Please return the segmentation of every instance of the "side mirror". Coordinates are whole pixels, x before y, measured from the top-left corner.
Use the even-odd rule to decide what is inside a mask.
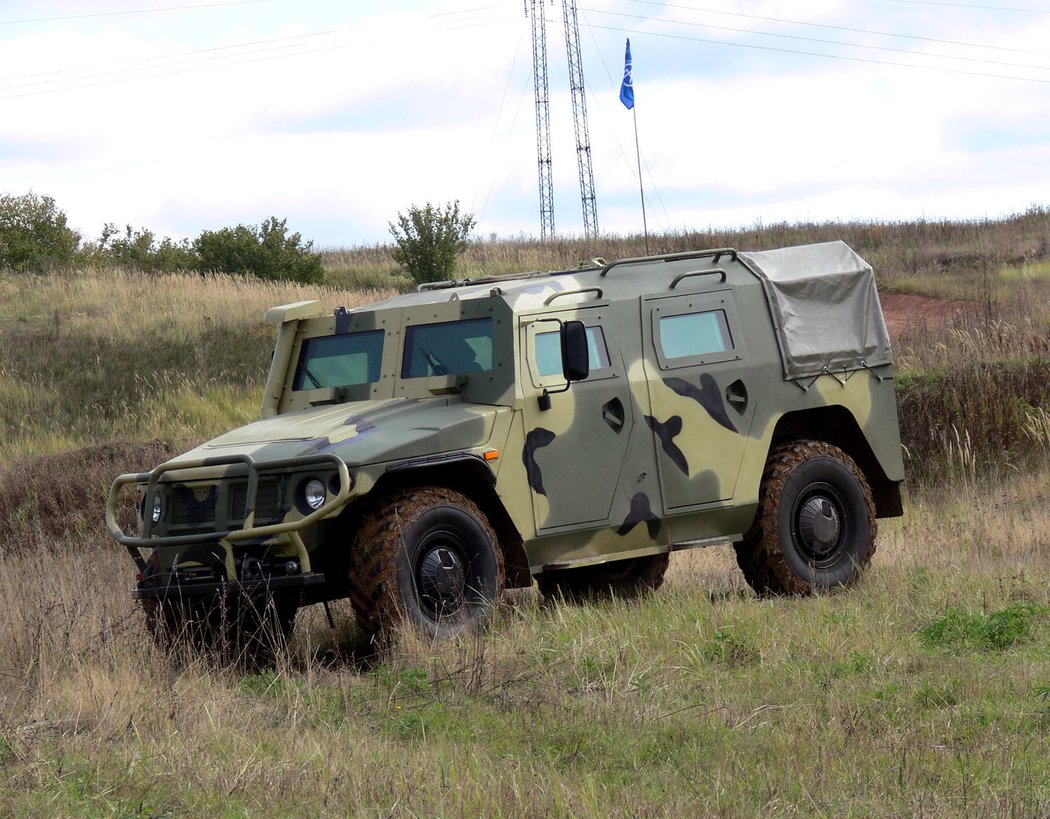
[[[585,324],[581,321],[560,322],[560,341],[563,376],[567,382],[564,387],[556,390],[544,389],[538,400],[541,412],[551,409],[551,395],[568,391],[572,382],[583,380],[589,376],[589,358],[588,339]]]
[[[583,380],[589,376],[589,354],[586,327],[582,321],[569,321],[562,324],[560,332],[562,367],[566,381],[571,382]]]

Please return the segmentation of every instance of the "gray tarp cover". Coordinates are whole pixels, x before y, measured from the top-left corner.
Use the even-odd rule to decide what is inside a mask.
[[[836,241],[738,255],[759,276],[766,291],[776,325],[786,379],[799,379],[815,377],[826,371],[841,372],[892,363],[890,342],[877,292],[872,268],[844,242]]]

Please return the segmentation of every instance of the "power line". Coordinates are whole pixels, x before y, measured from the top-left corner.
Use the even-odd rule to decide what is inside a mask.
[[[239,59],[225,63],[195,66],[177,70],[168,70],[155,73],[144,73],[134,76],[120,77],[92,82],[75,82],[55,88],[9,94],[0,92],[0,99],[12,99],[58,93],[66,91],[114,85],[192,73],[218,67],[222,68],[308,55],[340,50],[352,47],[354,43],[342,43],[326,47],[295,51],[285,53],[246,59]],[[257,52],[250,52],[244,55],[232,55],[247,57]]]
[[[243,64],[315,54],[352,47],[350,42],[318,47],[312,46],[310,41],[354,31],[356,27],[348,27],[188,51],[166,55],[13,76],[0,81],[0,91],[24,91],[24,93],[0,93],[0,99],[11,99],[118,84],[190,73],[207,69],[232,67]],[[458,26],[440,25],[439,31],[467,29],[508,22],[510,18]],[[136,66],[142,69],[133,75],[110,76],[116,72]],[[11,82],[19,80],[31,80],[28,82]],[[278,52],[265,56],[269,52]]]
[[[86,79],[92,76],[99,76],[126,67],[200,55],[213,54],[217,56],[203,59],[218,59],[230,56],[239,56],[234,53],[222,54],[218,52],[233,52],[240,49],[250,49],[256,46],[270,46],[274,44],[304,40],[331,35],[352,30],[351,27],[314,32],[306,34],[252,41],[224,46],[217,46],[180,52],[164,55],[82,66],[28,74],[10,76],[0,82],[72,74],[79,72],[90,72],[81,78],[73,77],[69,79]],[[247,53],[254,53],[268,49],[257,49]],[[26,86],[44,83],[26,83]],[[185,63],[200,62],[192,59]]]
[[[661,18],[658,22],[662,24],[671,24],[783,39],[868,50],[887,52],[942,59],[1036,70],[1050,70],[1050,66],[1042,66],[972,57],[935,54],[927,54],[908,49],[848,42],[844,41],[762,31],[757,30]],[[647,17],[619,12],[611,12],[588,8],[588,11],[611,16],[645,20],[652,19]]]
[[[719,40],[648,31],[643,34],[649,36],[710,44],[727,47],[818,57],[820,58],[913,69],[970,76],[1045,84],[1050,84],[1050,80],[980,72],[934,66],[930,66],[832,54],[741,43],[733,43]],[[594,28],[638,35],[637,30],[610,26],[595,25]]]
[[[488,147],[490,151],[496,140],[500,122],[514,75],[524,36],[524,31],[522,31],[517,42],[495,119]],[[482,203],[478,217],[479,222],[483,217],[495,185],[495,176],[493,175],[490,180],[489,188]],[[471,204],[471,210],[475,211],[479,192],[476,187]],[[523,92],[528,92],[528,82]]]
[[[161,12],[199,9],[230,6],[235,6],[274,2],[274,0],[227,0],[223,2],[218,2],[181,6],[173,6],[157,8],[87,13],[83,14],[9,20],[0,20],[0,25],[13,25],[75,20],[95,18],[147,14]]]
[[[433,13],[427,16],[431,18],[436,18],[455,15],[473,13],[473,12],[482,11],[498,8],[502,9],[505,6],[499,5],[487,5],[489,6],[484,6],[447,12]]]
[[[880,36],[940,44],[1043,56],[1050,56],[1050,52],[937,38],[907,34],[796,20],[737,12],[731,12],[688,5],[658,2],[660,0],[627,0],[631,3],[680,9],[718,15],[752,19],[770,22]]]
[[[1026,13],[1042,15],[1050,14],[1050,11],[1025,8],[1007,7],[976,4],[945,2],[940,2],[936,0],[882,0],[882,2],[889,2],[908,5],[921,5],[956,8],[966,8],[970,9]]]
[[[621,77],[617,75],[615,79],[605,60],[604,55],[594,35],[594,29],[584,13],[584,24],[597,53],[610,85],[618,88]],[[671,218],[664,202],[660,188],[650,169],[643,151],[642,158],[650,179],[649,192],[654,190],[665,218],[664,227],[669,227],[671,223]],[[604,132],[606,137],[610,136],[618,148],[629,173],[637,179],[637,173],[627,151],[622,144],[616,134],[615,129]],[[601,95],[595,95],[592,90],[588,90],[589,99],[602,111],[606,111]],[[655,212],[647,191],[643,194],[651,209]]]

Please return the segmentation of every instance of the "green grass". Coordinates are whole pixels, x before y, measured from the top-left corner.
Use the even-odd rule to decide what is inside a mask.
[[[1047,402],[1047,213],[1037,210],[1007,220],[973,223],[783,225],[725,234],[688,232],[655,238],[656,251],[728,245],[751,249],[843,237],[876,266],[882,284],[923,292],[972,293],[994,280],[995,311],[971,326],[935,328],[894,352],[904,366],[898,385],[910,475],[904,518],[882,522],[873,568],[855,588],[826,597],[759,599],[746,589],[729,548],[674,554],[666,587],[646,601],[546,606],[532,590],[510,594],[483,635],[432,646],[408,635],[380,655],[361,640],[346,604],[335,604],[335,632],[315,606],[303,611],[291,644],[275,668],[245,674],[201,658],[179,663],[153,649],[129,592],[135,567],[103,531],[100,513],[105,487],[116,472],[146,467],[187,445],[254,417],[274,332],[260,321],[267,306],[309,298],[352,306],[390,292],[339,289],[397,286],[387,247],[328,252],[329,288],[301,288],[217,277],[141,276],[109,271],[0,279],[0,526],[0,813],[7,815],[659,815],[1047,815],[1050,810],[1050,433]],[[477,242],[462,263],[466,274],[561,268],[586,258],[640,255],[641,237],[607,237],[601,241]]]
[[[1039,611],[1029,603],[1012,605],[1000,610],[989,613],[981,611],[973,612],[953,607],[949,608],[944,615],[919,631],[919,635],[928,645],[948,647],[970,646],[991,650],[1002,650],[1010,647],[1029,636],[1031,629],[1029,622]]]
[[[1044,281],[1050,280],[1050,261],[1042,260],[1017,266],[1006,267],[999,272],[999,278],[1005,282],[1021,282]]]
[[[391,813],[510,816],[545,812],[591,815],[811,813],[828,814],[1041,814],[1050,806],[1050,719],[1046,699],[1050,634],[1041,615],[1020,614],[1028,632],[1006,641],[989,625],[997,615],[955,618],[965,637],[926,637],[946,601],[977,595],[995,612],[1031,612],[1050,604],[1046,591],[1005,571],[934,577],[925,569],[894,566],[892,557],[855,590],[825,598],[764,601],[747,595],[711,597],[711,577],[680,578],[673,588],[644,602],[544,607],[530,595],[500,615],[489,634],[436,647],[408,641],[362,666],[323,660],[326,650],[353,648],[354,632],[299,634],[291,661],[276,670],[248,675],[196,666],[173,671],[129,630],[116,646],[82,646],[48,676],[49,699],[7,710],[13,752],[1,756],[0,807],[12,813]],[[321,659],[309,659],[310,639],[322,647]]]

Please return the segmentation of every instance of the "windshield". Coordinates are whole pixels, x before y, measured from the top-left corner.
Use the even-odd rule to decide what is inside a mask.
[[[374,382],[380,379],[384,337],[383,330],[309,338],[303,342],[292,390],[308,390],[332,387],[352,386]]]
[[[406,330],[405,352],[402,367],[402,378],[414,378],[488,371],[493,368],[493,322],[491,318],[484,318],[410,326]]]

